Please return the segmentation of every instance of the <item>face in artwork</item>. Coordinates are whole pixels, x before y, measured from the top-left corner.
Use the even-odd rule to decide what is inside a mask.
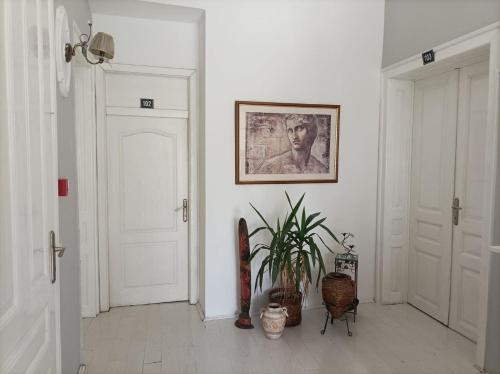
[[[280,112],[250,111],[246,112],[243,118],[245,126],[239,129],[245,133],[245,157],[240,159],[244,163],[245,173],[252,176],[267,175],[279,176],[282,181],[286,175],[296,174],[299,178],[304,175],[313,175],[328,174],[332,170],[330,157],[336,145],[332,124],[335,119],[335,112],[329,113],[316,113],[311,109],[304,109],[305,113],[299,112],[295,107],[293,113],[286,111]]]
[[[295,151],[302,151],[310,149],[317,135],[317,131],[315,131],[315,124],[307,118],[295,116],[291,116],[290,118],[286,120],[286,130],[290,143],[292,147]]]

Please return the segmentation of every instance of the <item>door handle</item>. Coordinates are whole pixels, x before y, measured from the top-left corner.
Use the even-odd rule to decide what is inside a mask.
[[[183,222],[187,222],[188,220],[188,199],[183,199]]]
[[[50,231],[49,236],[50,246],[49,250],[50,254],[50,262],[51,284],[55,283],[56,279],[57,270],[56,265],[57,267],[56,255],[61,258],[64,254],[66,248],[62,247],[56,246],[55,232],[54,231]]]
[[[452,220],[454,225],[458,225],[459,223],[459,213],[461,209],[462,211],[462,207],[460,207],[460,203],[459,198],[455,198],[453,199],[452,212]]]

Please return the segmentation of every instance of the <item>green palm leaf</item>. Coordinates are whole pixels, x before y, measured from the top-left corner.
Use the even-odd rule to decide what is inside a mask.
[[[280,280],[294,288],[293,292],[301,292],[301,285],[307,293],[307,286],[312,283],[313,269],[319,268],[316,283],[317,288],[322,275],[327,273],[319,244],[332,252],[322,237],[316,230],[321,229],[332,239],[338,243],[337,239],[331,230],[324,225],[326,217],[320,217],[321,213],[317,212],[309,215],[303,205],[305,194],[303,194],[297,202],[293,203],[288,193],[285,191],[286,197],[290,211],[286,213],[283,222],[278,216],[275,227],[271,227],[266,219],[254,206],[250,204],[265,225],[257,228],[249,235],[252,236],[263,230],[270,233],[270,241],[255,245],[250,256],[251,261],[261,258],[260,266],[255,281],[255,290],[258,286],[262,290],[264,274],[268,271],[272,287]],[[256,256],[263,252],[267,252],[267,256]]]

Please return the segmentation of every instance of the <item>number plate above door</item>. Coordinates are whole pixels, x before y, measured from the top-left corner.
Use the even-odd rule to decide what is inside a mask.
[[[423,53],[422,52],[422,57],[423,65],[425,65],[431,63],[435,61],[435,52],[432,50],[430,50]]]
[[[140,98],[140,108],[154,109],[154,99],[142,98]]]

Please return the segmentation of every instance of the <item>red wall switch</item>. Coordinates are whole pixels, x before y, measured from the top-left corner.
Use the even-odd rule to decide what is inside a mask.
[[[69,193],[69,182],[67,178],[63,178],[58,180],[58,196],[61,197],[67,197]]]

